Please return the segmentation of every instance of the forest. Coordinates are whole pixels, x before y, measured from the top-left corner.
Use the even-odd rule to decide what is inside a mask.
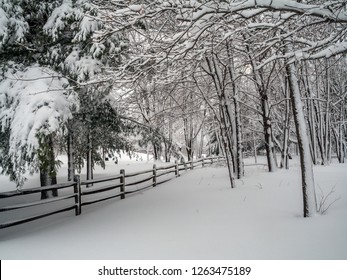
[[[82,168],[86,169],[87,179],[91,179],[96,165],[104,166],[108,156],[121,152],[143,151],[157,160],[171,161],[177,159],[182,161],[214,155],[225,156],[231,188],[235,188],[235,181],[244,177],[244,158],[266,155],[268,173],[288,168],[291,157],[299,156],[301,169],[302,215],[308,218],[317,212],[316,188],[313,171],[313,165],[329,165],[333,159],[343,164],[347,156],[347,1],[241,0],[162,0],[105,1],[101,0],[56,0],[48,1],[26,0],[0,0],[0,171],[15,181],[18,189],[24,185],[28,174],[39,173],[41,186],[57,184],[56,175],[61,163],[57,158],[57,154],[66,153],[68,158],[68,173],[65,180],[70,181]],[[42,199],[58,194],[42,193]]]

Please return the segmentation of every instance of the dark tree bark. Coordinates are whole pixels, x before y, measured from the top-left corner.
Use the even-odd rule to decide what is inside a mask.
[[[93,150],[93,146],[92,139],[91,130],[89,130],[88,135],[88,141],[87,145],[88,147],[87,154],[86,167],[87,171],[86,178],[88,180],[92,180],[93,178],[93,155],[92,157]],[[87,187],[93,186],[92,185],[92,184],[88,184]]]
[[[212,57],[206,57],[207,67],[208,65],[208,71],[206,71],[212,78],[218,96],[219,102],[219,111],[221,123],[221,139],[223,143],[224,152],[226,157],[227,164],[231,188],[235,188],[234,170],[236,169],[234,168],[236,161],[234,155],[232,133],[231,105],[230,102],[226,99],[220,70],[217,65],[212,53]]]
[[[40,173],[40,183],[41,187],[53,185],[57,184],[56,170],[55,161],[54,149],[52,135],[51,135],[41,137],[40,145],[41,147],[39,152],[40,168],[39,167]],[[58,196],[58,190],[54,190],[50,191],[41,191],[41,199],[46,199],[50,197],[54,197]]]
[[[74,180],[75,172],[75,164],[74,160],[75,156],[74,145],[74,137],[73,130],[69,125],[68,129],[67,142],[67,147],[68,165],[68,181],[70,181]]]

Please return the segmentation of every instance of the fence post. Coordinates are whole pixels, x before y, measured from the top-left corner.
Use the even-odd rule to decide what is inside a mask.
[[[121,183],[120,189],[121,195],[121,199],[124,199],[125,197],[125,171],[126,170],[122,169],[120,171],[121,176],[120,179],[120,185]]]
[[[192,171],[194,167],[193,162],[194,164],[193,158],[190,163],[190,168]]]
[[[204,163],[204,158],[202,158],[202,166],[203,168],[205,164]]]
[[[153,164],[153,186],[154,188],[157,184],[157,173],[156,164]]]
[[[76,207],[75,208],[75,215],[77,216],[81,214],[81,188],[80,179],[80,175],[75,175],[74,178],[74,182],[75,182],[74,186],[75,202]]]
[[[213,165],[213,157],[211,157],[211,165]]]
[[[178,161],[176,159],[175,162],[175,175],[176,177],[180,176],[179,173]]]

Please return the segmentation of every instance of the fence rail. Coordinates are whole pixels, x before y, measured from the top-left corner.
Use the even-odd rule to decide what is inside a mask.
[[[136,172],[126,173],[124,169],[120,169],[120,174],[96,179],[81,181],[79,175],[75,176],[74,181],[66,183],[43,187],[38,187],[16,191],[12,191],[0,193],[0,199],[5,199],[18,196],[25,196],[52,190],[66,190],[71,192],[56,197],[13,205],[9,205],[0,207],[0,213],[4,212],[8,213],[13,211],[43,206],[62,201],[70,201],[69,205],[60,206],[55,211],[47,210],[46,212],[17,219],[13,218],[9,221],[4,222],[0,221],[0,229],[6,228],[26,223],[61,213],[74,210],[76,217],[82,213],[82,207],[119,197],[123,199],[128,195],[133,194],[169,181],[179,176],[181,171],[188,171],[200,166],[203,167],[208,164],[212,164],[217,161],[224,161],[225,157],[210,157],[182,163],[175,162],[175,164],[159,167],[154,164],[152,169]],[[106,182],[109,184],[98,186],[96,185]],[[143,184],[149,181],[151,183]],[[145,177],[142,175],[148,175]],[[88,200],[85,198],[91,198]]]
[[[45,191],[61,189],[67,188],[72,186],[76,184],[73,182],[71,183],[67,183],[59,184],[43,187],[39,187],[21,190],[19,191],[14,191],[4,192],[0,193],[0,199],[2,198],[6,198],[11,197],[25,195],[27,194],[40,193],[43,191]]]

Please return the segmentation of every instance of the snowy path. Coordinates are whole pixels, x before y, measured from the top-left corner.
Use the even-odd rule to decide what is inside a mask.
[[[43,220],[0,232],[0,259],[7,259],[347,259],[347,186],[347,164],[341,165],[335,164],[329,167],[315,167],[316,182],[322,189],[328,191],[335,185],[334,197],[342,196],[331,208],[326,215],[305,219],[301,218],[301,201],[299,181],[299,169],[295,167],[288,171],[279,171],[274,174],[269,174],[260,169],[249,172],[249,176],[237,181],[237,188],[232,190],[228,186],[226,168],[211,168],[197,169],[158,187],[130,197],[122,201],[118,200],[89,208],[81,216],[75,217],[71,214],[56,217],[56,221]]]

